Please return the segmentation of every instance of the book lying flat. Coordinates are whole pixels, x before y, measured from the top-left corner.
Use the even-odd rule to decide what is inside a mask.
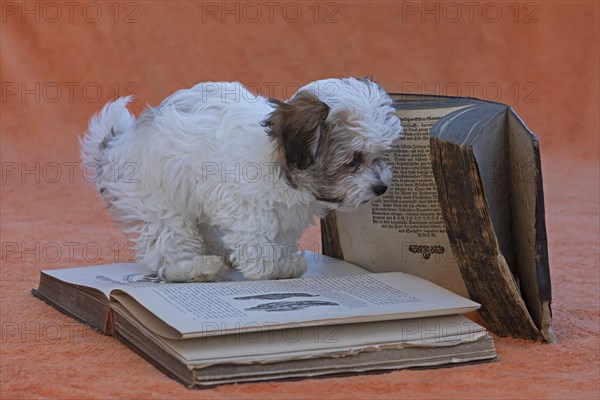
[[[240,281],[233,270],[221,278],[226,281],[210,283],[165,283],[135,263],[41,271],[40,285],[33,293],[62,312],[117,338],[169,375],[190,387],[203,387],[229,383],[321,376],[420,367],[429,367],[495,360],[496,356],[493,341],[484,328],[460,315],[479,309],[478,304],[420,278],[400,272],[370,273],[347,262],[318,254],[305,252],[309,269],[303,278],[266,281]]]

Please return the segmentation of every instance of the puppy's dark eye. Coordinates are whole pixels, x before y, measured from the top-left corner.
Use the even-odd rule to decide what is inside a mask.
[[[347,165],[349,168],[353,168],[356,170],[361,163],[362,161],[362,154],[359,152],[355,152],[352,159]]]

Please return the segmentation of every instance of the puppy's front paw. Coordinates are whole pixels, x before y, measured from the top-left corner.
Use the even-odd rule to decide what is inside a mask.
[[[254,260],[250,260],[234,261],[236,267],[243,275],[246,279],[253,280],[262,280],[273,279],[273,275],[272,277],[274,267],[273,262],[269,260],[264,258],[259,258]]]
[[[273,279],[282,279],[299,278],[306,272],[307,268],[307,263],[305,258],[302,252],[299,251],[292,254],[287,255],[280,264],[276,265],[273,275]]]
[[[237,267],[243,274],[245,278],[253,280],[278,279],[298,278],[306,272],[307,268],[306,260],[301,252],[296,252],[286,256],[281,256],[274,260],[262,258],[248,262],[238,263]]]
[[[221,270],[228,268],[220,257],[212,255],[199,255],[190,260],[184,260],[172,265],[164,266],[159,270],[159,274],[165,280],[171,282],[198,282],[213,281],[217,279]]]

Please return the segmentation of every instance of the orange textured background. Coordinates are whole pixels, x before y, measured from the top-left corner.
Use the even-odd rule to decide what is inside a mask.
[[[239,2],[143,1],[137,3],[1,1],[1,239],[1,398],[170,398],[435,398],[597,398],[600,389],[599,284],[599,5],[595,1],[533,2],[342,2],[246,3]],[[125,240],[78,169],[78,140],[90,116],[111,98],[135,92],[139,101],[133,107],[138,113],[146,103],[155,104],[173,91],[203,81],[241,80],[265,96],[284,97],[299,86],[322,77],[371,76],[390,91],[460,94],[511,103],[541,141],[554,302],[554,328],[558,343],[547,345],[497,337],[498,363],[428,371],[400,371],[387,374],[291,382],[228,386],[201,392],[185,390],[114,339],[93,332],[33,298],[28,290],[37,285],[40,269],[109,262],[126,257]],[[303,236],[305,246],[319,239],[315,227]]]

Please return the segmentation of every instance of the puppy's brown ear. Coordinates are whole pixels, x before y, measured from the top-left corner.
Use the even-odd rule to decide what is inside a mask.
[[[313,94],[306,92],[301,92],[288,102],[283,102],[276,100],[270,100],[276,105],[275,109],[262,124],[267,130],[268,135],[278,143],[281,154],[288,166],[294,166],[299,169],[306,169],[315,161],[323,131],[323,126],[330,109],[328,105],[321,101]]]

